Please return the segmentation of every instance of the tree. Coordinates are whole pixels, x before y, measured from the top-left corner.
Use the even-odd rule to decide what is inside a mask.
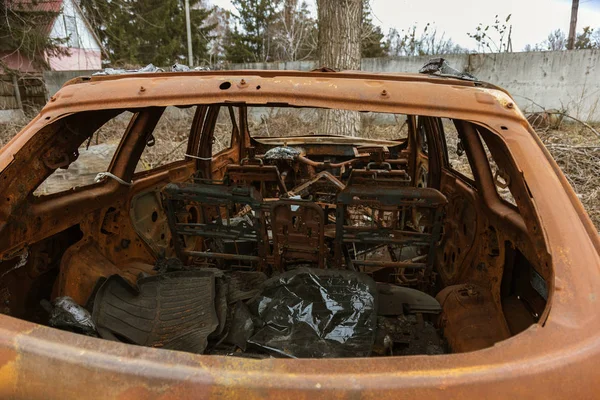
[[[184,4],[184,0],[114,0],[109,2],[102,0],[81,0],[81,7],[109,53],[111,65],[144,65],[152,63],[161,67],[177,62],[187,63],[187,48]],[[208,45],[211,39],[210,33],[215,25],[207,25],[206,21],[213,11],[204,7],[200,0],[190,0],[190,18],[192,27],[192,44],[194,55],[194,63],[197,64],[208,57]]]
[[[533,46],[529,44],[525,46],[524,51],[554,51],[565,50],[567,43],[567,38],[564,32],[560,29],[557,29],[548,34],[547,39],[540,43],[535,44]]]
[[[591,35],[592,40],[595,44],[596,49],[597,48],[600,48],[600,28],[598,28],[594,30],[594,31]]]
[[[246,62],[293,61],[317,57],[318,39],[318,29],[317,22],[312,17],[307,2],[303,0],[278,0],[274,1],[256,0],[234,0],[234,5],[236,9],[235,23],[230,26],[225,35],[225,54],[228,61],[237,63]],[[362,57],[380,57],[387,55],[387,48],[381,28],[373,24],[370,7],[367,0],[363,0],[361,35]]]
[[[349,69],[356,70],[360,69],[361,53],[361,36],[363,0],[339,0],[335,1],[323,0],[317,0],[318,12],[319,42],[319,60],[322,65],[331,68],[339,70]]]
[[[211,69],[218,69],[222,67],[222,63],[224,62],[226,57],[225,46],[226,42],[225,41],[229,31],[229,26],[231,22],[231,12],[220,7],[215,7],[213,13],[208,18],[207,25],[214,26],[213,30],[210,32],[211,38],[210,42],[208,45],[208,60],[205,61]]]
[[[488,51],[497,53],[504,52],[508,52],[512,51],[512,41],[511,37],[512,31],[512,25],[507,25],[511,17],[510,13],[502,22],[496,14],[494,23],[485,26],[480,23],[475,29],[475,33],[467,33],[468,36],[477,42],[478,50],[484,53]]]
[[[319,62],[323,66],[338,70],[359,70],[361,63],[361,42],[363,7],[363,0],[317,0],[319,35]],[[358,136],[360,129],[360,113],[343,110],[327,110],[322,118],[320,129],[323,134]]]
[[[565,50],[567,42],[567,38],[565,34],[562,30],[558,29],[550,33],[547,38],[545,42],[547,49],[552,51]]]
[[[582,33],[578,34],[574,46],[575,49],[591,49],[600,47],[600,43],[595,42],[594,35],[594,30],[588,26],[584,27]]]
[[[549,34],[546,40],[540,43],[525,46],[525,51],[555,51],[566,50],[568,41],[565,32],[559,29],[556,29]],[[574,42],[573,49],[589,49],[600,48],[600,29],[592,30],[589,26],[583,28],[583,31],[577,34]]]
[[[387,47],[390,56],[412,56],[435,55],[466,53],[468,50],[456,44],[450,39],[446,39],[444,34],[438,35],[437,29],[429,23],[427,23],[420,34],[417,34],[418,25],[414,25],[406,30],[397,31],[396,29],[391,29],[387,38]]]
[[[279,61],[293,61],[306,59],[312,56],[316,56],[317,40],[317,33],[316,21],[310,15],[307,3],[303,0],[300,4],[297,0],[285,0],[283,7],[278,15],[277,21],[274,27],[274,40],[276,47],[275,59]]]
[[[385,40],[385,36],[380,27],[373,24],[372,17],[372,11],[367,0],[364,2],[363,9],[361,41],[362,41],[361,46],[361,56],[365,58],[384,57],[388,51],[388,45]]]
[[[51,8],[49,3],[56,3],[56,0],[39,0],[35,2],[26,2],[10,0],[1,0],[0,5],[0,16],[3,20],[0,24],[0,52],[10,55],[17,53],[32,61],[33,66],[43,69],[48,69],[47,57],[68,55],[68,48],[63,46],[69,38],[63,39],[51,38],[48,33],[51,26],[58,14],[58,10],[54,11],[47,11]],[[7,64],[0,57],[0,69],[9,70]]]
[[[273,35],[273,30],[277,20],[279,9],[281,4],[281,0],[232,0],[232,3],[238,13],[234,17],[236,24],[226,35],[225,51],[227,60],[238,63],[243,62],[266,62],[271,61],[274,50]]]

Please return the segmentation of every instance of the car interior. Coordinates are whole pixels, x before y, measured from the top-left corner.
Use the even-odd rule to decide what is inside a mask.
[[[24,145],[0,176],[5,193],[0,240],[0,307],[3,314],[76,333],[142,346],[212,355],[263,358],[381,357],[459,353],[485,349],[544,321],[551,289],[551,265],[531,196],[502,136],[480,123],[438,117],[293,107],[286,104],[217,103],[207,105],[90,111],[66,115],[48,123]],[[355,121],[359,135],[323,133],[322,122],[335,117]]]

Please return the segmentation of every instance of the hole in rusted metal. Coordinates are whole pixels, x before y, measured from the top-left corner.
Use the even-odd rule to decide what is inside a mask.
[[[229,82],[224,82],[220,84],[219,88],[222,90],[226,90],[230,88],[231,87],[231,83]]]

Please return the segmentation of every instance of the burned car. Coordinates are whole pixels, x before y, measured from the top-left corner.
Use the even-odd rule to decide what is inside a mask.
[[[0,267],[2,397],[21,398],[156,398],[204,396],[247,397],[396,397],[403,395],[443,398],[484,395],[488,398],[560,396],[594,397],[599,353],[597,307],[600,278],[597,233],[571,187],[508,93],[499,88],[476,80],[442,76],[374,74],[324,71],[246,71],[147,73],[76,78],[63,86],[36,118],[3,148],[0,155],[1,214]]]

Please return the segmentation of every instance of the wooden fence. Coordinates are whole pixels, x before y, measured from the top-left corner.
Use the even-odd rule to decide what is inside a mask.
[[[0,110],[9,110],[22,109],[28,107],[34,107],[38,108],[42,106],[46,103],[47,93],[42,74],[30,74],[18,76],[5,74],[0,76]],[[18,90],[14,87],[18,87]]]

